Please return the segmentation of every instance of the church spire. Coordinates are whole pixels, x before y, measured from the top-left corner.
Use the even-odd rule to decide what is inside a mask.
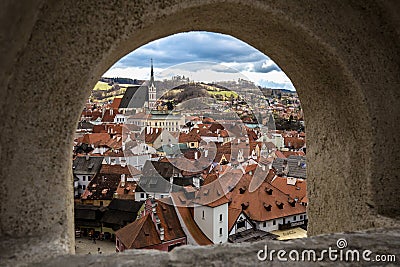
[[[154,77],[153,64],[153,60],[151,57],[151,73],[150,80],[150,84],[154,82]]]
[[[156,103],[156,88],[154,82],[154,75],[153,64],[153,60],[151,57],[151,67],[150,80],[148,86],[148,107],[150,110],[154,108]]]

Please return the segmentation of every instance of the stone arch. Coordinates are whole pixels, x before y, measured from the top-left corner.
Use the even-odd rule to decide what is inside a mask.
[[[0,224],[0,235],[8,240],[10,253],[15,253],[22,244],[36,244],[39,249],[45,249],[50,241],[52,253],[61,254],[73,251],[73,216],[71,170],[71,149],[74,129],[82,106],[95,82],[105,70],[125,54],[150,41],[175,33],[192,30],[204,30],[229,34],[243,40],[271,57],[291,78],[301,99],[307,123],[310,235],[383,226],[393,223],[390,217],[399,216],[398,172],[400,148],[392,145],[398,143],[399,93],[396,89],[399,83],[398,22],[395,17],[396,4],[384,4],[380,2],[358,3],[351,1],[345,4],[328,1],[308,1],[300,3],[276,3],[272,1],[196,1],[186,0],[144,2],[140,1],[121,1],[112,6],[108,3],[101,4],[91,0],[79,2],[37,0],[24,7],[7,0],[3,5],[10,14],[2,14],[1,19],[8,22],[1,27],[4,61],[0,76],[5,81],[1,90],[1,116],[4,121],[1,136],[2,163],[0,187],[2,194],[0,198],[1,219]],[[13,23],[17,25],[13,34],[8,27]],[[27,249],[24,255],[33,255],[32,250]],[[18,11],[20,15],[12,17],[12,11]],[[20,243],[14,241],[16,237],[22,238]]]

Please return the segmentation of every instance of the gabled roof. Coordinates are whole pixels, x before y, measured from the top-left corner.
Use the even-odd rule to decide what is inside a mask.
[[[74,159],[73,164],[73,173],[76,174],[80,174],[85,175],[89,174],[92,175],[97,173],[100,169],[101,168],[104,157],[95,157],[83,156],[79,156]]]
[[[229,202],[229,198],[226,198],[224,189],[221,185],[219,181],[217,180],[216,182],[205,185],[204,185],[197,191],[194,201],[193,199],[193,203],[199,204],[205,206],[212,207],[216,207],[225,204]]]
[[[231,231],[232,228],[235,224],[238,218],[242,212],[242,210],[240,209],[229,207],[228,208],[228,231]]]
[[[285,164],[287,167],[287,171],[288,169],[287,176],[289,177],[293,177],[306,179],[307,178],[306,169],[306,157],[300,156],[292,156],[294,155],[290,156],[286,159],[276,158],[273,163],[272,166],[277,172],[278,174],[283,173]]]
[[[161,134],[162,132],[162,128],[153,128],[147,129],[147,127],[146,127],[137,139],[138,140],[144,141],[146,144],[153,144]]]
[[[114,109],[118,109],[122,100],[122,98],[120,97],[116,97],[112,100],[114,101],[111,103],[111,108]]]
[[[82,143],[89,144],[96,146],[105,146],[107,143],[111,138],[111,136],[107,133],[93,133],[91,134],[85,134],[83,138]]]
[[[232,192],[227,195],[232,200],[229,206],[231,208],[241,209],[251,220],[261,222],[293,215],[305,213],[306,211],[305,206],[299,204],[268,182],[264,182],[254,191],[250,192],[249,188],[252,177],[248,175],[244,175]]]
[[[193,131],[197,129],[193,129],[193,130],[188,133],[189,134],[181,133],[179,135],[179,143],[199,142],[202,140],[199,134]]]
[[[152,201],[155,205],[155,213],[159,220],[159,224],[157,224],[152,220],[151,211],[141,218],[117,231],[116,234],[120,241],[128,248],[144,248],[180,238],[186,237],[179,220],[171,199],[167,198],[162,201],[152,199],[146,201]],[[162,242],[156,227],[162,227],[164,230],[164,238]]]
[[[165,198],[161,201],[159,200],[155,200],[157,204],[156,209],[156,213],[159,217],[161,226],[164,228],[164,241],[168,241],[184,237],[186,236],[182,228],[174,206],[173,205],[171,198]]]
[[[144,107],[145,102],[148,101],[148,87],[144,85],[132,85],[134,86],[129,86],[126,90],[123,96],[119,105],[119,108],[140,108]]]
[[[100,121],[105,122],[112,122],[114,121],[114,117],[115,117],[117,113],[118,115],[118,110],[116,109],[117,110],[110,109],[106,109],[104,112],[103,117],[102,115],[102,120]]]
[[[159,235],[151,218],[149,214],[148,214],[122,228],[115,233],[118,238],[123,244],[127,249],[134,249],[143,248],[155,245],[162,243],[161,242]]]
[[[306,180],[298,179],[297,178],[295,184],[292,184],[288,183],[288,178],[282,177],[276,177],[272,180],[271,184],[277,188],[284,193],[290,196],[291,198],[296,199],[297,199],[299,203],[301,200],[305,198],[307,193],[307,189]]]
[[[80,121],[78,124],[77,129],[93,130],[95,125],[92,124],[92,123],[85,121]]]
[[[284,142],[285,146],[291,148],[298,149],[304,146],[305,142],[305,139],[301,138],[293,137],[284,137]]]
[[[118,199],[114,198],[110,203],[108,207],[109,210],[117,210],[136,213],[140,210],[144,202],[143,201],[127,200]]]
[[[214,243],[203,233],[203,232],[198,226],[196,222],[194,220],[190,209],[192,209],[185,205],[187,205],[187,200],[183,191],[179,192],[175,192],[171,194],[173,198],[176,205],[176,209],[179,213],[185,226],[187,230],[193,238],[198,245],[209,245]],[[182,203],[181,200],[185,201],[185,203]]]
[[[168,161],[152,161],[148,160],[145,164],[142,171],[143,177],[163,177],[168,179],[174,175],[175,174],[180,174],[180,169],[179,169]]]

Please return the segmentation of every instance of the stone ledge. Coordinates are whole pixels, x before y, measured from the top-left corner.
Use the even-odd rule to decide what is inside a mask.
[[[348,233],[341,233],[317,236],[304,239],[300,239],[289,241],[262,241],[254,243],[230,244],[198,247],[190,246],[178,247],[169,253],[151,250],[132,250],[114,255],[75,255],[61,256],[30,266],[55,266],[59,267],[66,266],[144,266],[148,267],[153,266],[264,266],[268,264],[268,261],[262,262],[257,259],[257,252],[262,249],[267,245],[269,250],[273,250],[285,249],[285,251],[296,250],[300,252],[305,249],[315,249],[317,253],[329,248],[337,249],[336,241],[340,238],[345,238],[348,244],[347,250],[371,250],[375,254],[392,254],[396,256],[396,263],[389,263],[379,264],[375,262],[369,264],[375,266],[396,266],[400,260],[400,227],[396,228],[389,228],[373,229],[364,231]],[[295,266],[325,266],[334,264],[325,257],[325,262],[295,262]],[[279,262],[275,254],[273,266],[284,266],[288,262]],[[361,262],[353,262],[351,266],[364,266],[368,263],[360,261]],[[342,262],[334,262],[335,265],[345,265],[348,263]]]

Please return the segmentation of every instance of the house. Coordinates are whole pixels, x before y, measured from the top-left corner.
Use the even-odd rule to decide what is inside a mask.
[[[165,251],[169,251],[178,246],[184,245],[188,242],[186,236],[182,228],[178,217],[172,202],[170,198],[161,201],[151,198],[146,200],[145,204],[145,208],[142,213],[140,218],[117,231],[116,234],[116,251],[121,252],[128,249],[155,249]]]
[[[148,160],[143,167],[142,176],[139,181],[135,194],[135,200],[144,200],[151,196],[156,199],[168,197],[173,189],[174,180],[179,178],[183,178],[182,174],[180,169],[176,167],[168,161],[152,161]]]
[[[118,185],[113,197],[115,198],[127,200],[135,200],[135,192],[137,187],[137,183],[139,180],[141,175],[141,171],[132,166],[128,165],[128,167],[130,174],[129,176],[124,175],[126,174],[121,174],[121,179]]]
[[[247,217],[251,220],[256,229],[262,230],[268,232],[289,228],[293,225],[307,224],[306,207],[302,205],[266,181],[264,181],[254,190],[250,190],[250,183],[252,179],[252,176],[248,174],[244,174],[236,186],[227,196],[231,201],[229,207],[242,210]]]
[[[74,195],[75,197],[79,197],[86,189],[89,183],[93,178],[99,171],[102,165],[103,157],[94,157],[88,155],[84,156],[78,156],[73,160],[72,169],[75,180],[76,185]]]
[[[114,197],[114,195],[121,180],[127,179],[132,176],[128,167],[128,166],[123,167],[119,165],[113,165],[103,164],[100,170],[94,178],[90,182],[85,191],[81,197],[81,202],[84,204],[88,204],[98,206],[108,206],[111,201]]]
[[[203,232],[214,244],[225,243],[228,241],[229,230],[228,227],[228,204],[229,200],[225,197],[223,189],[219,183],[213,183],[201,187],[197,193],[195,199],[193,200],[194,206],[194,220]]]
[[[251,222],[244,212],[240,209],[235,208],[231,207],[228,207],[228,215],[229,213],[228,220],[228,226],[229,236],[254,228],[253,224]]]
[[[229,218],[229,236],[228,240],[232,243],[251,242],[268,239],[276,239],[277,237],[276,235],[269,233],[259,229],[256,229],[250,220],[243,211],[238,209],[232,208],[228,208]]]

